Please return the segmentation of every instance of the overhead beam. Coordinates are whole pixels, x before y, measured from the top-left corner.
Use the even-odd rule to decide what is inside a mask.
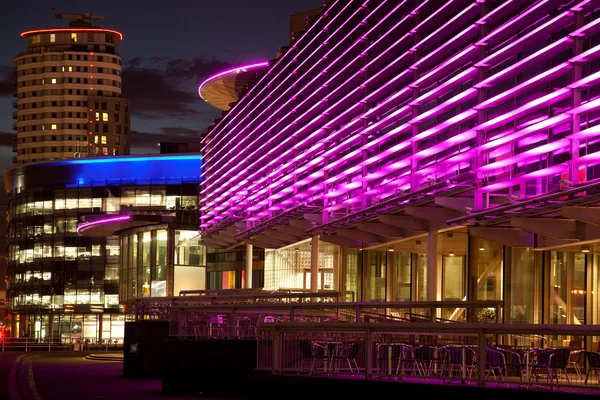
[[[223,247],[227,247],[231,245],[228,241],[225,241],[217,238],[212,235],[209,237],[201,240],[205,241],[209,241],[213,243],[217,244]]]
[[[222,249],[228,247],[228,246],[213,241],[208,239],[202,239],[199,243],[208,247],[214,248],[217,249]]]
[[[336,231],[338,235],[363,242],[376,243],[383,243],[387,241],[382,236],[375,234],[356,229],[340,229]]]
[[[286,246],[294,242],[292,241],[288,241],[283,239],[265,235],[264,233],[260,233],[262,234],[252,237],[255,239],[266,243],[270,243],[279,247],[284,246]]]
[[[579,241],[576,239],[561,239],[554,237],[538,234],[536,240],[536,248],[543,248],[563,246],[570,245]]]
[[[322,224],[323,222],[323,218],[322,214],[318,214],[307,213],[303,214],[303,216],[304,219],[317,224]]]
[[[600,226],[600,207],[588,207],[566,206],[561,207],[561,215],[566,218],[575,219],[593,225]]]
[[[417,218],[411,216],[403,215],[380,215],[378,218],[380,222],[390,225],[416,231],[428,231],[428,226],[427,221]]]
[[[290,220],[289,223],[291,226],[299,228],[304,229],[304,230],[309,229],[313,227],[313,223],[307,220]]]
[[[211,237],[216,239],[231,243],[232,244],[238,242],[239,242],[239,240],[231,236],[224,234],[226,233],[221,232],[221,233],[211,235]]]
[[[470,197],[435,197],[434,203],[438,205],[449,209],[456,210],[460,212],[466,212],[473,209],[474,205],[474,198]]]
[[[448,220],[459,217],[464,215],[464,213],[449,209],[441,207],[409,206],[404,209],[405,213],[411,216],[435,222],[444,223]]]
[[[265,248],[269,248],[273,249],[279,247],[281,246],[279,246],[271,243],[267,243],[256,239],[245,239],[245,241],[247,244],[251,244],[257,247]]]
[[[372,233],[390,238],[401,238],[406,236],[406,232],[404,229],[393,226],[388,224],[375,222],[369,222],[365,223],[358,223],[357,226],[358,229],[363,231]]]
[[[516,228],[535,233],[560,239],[578,239],[577,230],[577,225],[576,220],[572,219],[533,218],[514,217],[516,218],[511,218],[511,225]]]
[[[261,233],[265,235],[271,237],[275,239],[288,241],[291,242],[296,242],[301,240],[301,238],[295,235],[289,234],[281,231],[271,230],[267,230]]]
[[[469,227],[469,231],[470,235],[505,245],[516,247],[534,247],[534,235],[533,233],[513,228],[497,228],[475,227]]]
[[[311,236],[306,233],[306,230],[301,228],[290,225],[279,225],[274,228],[277,231],[283,232],[294,235],[299,236],[306,237]]]
[[[366,247],[364,243],[360,241],[344,237],[337,235],[329,235],[325,234],[319,236],[319,239],[325,242],[331,243],[350,248],[361,248]]]

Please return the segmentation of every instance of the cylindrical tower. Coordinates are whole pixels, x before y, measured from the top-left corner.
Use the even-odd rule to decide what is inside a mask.
[[[122,34],[117,31],[95,27],[79,20],[72,22],[70,27],[33,30],[21,33],[28,43],[27,50],[14,58],[16,81],[16,100],[12,103],[16,110],[12,115],[17,121],[12,125],[17,134],[13,149],[17,152],[14,162],[19,163],[68,158],[84,157],[90,155],[129,155],[129,102],[122,98],[122,61],[115,48],[122,41]]]

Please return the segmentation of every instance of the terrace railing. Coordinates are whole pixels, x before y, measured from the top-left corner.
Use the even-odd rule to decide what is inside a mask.
[[[420,382],[520,388],[553,389],[569,392],[581,392],[600,393],[600,341],[600,325],[527,325],[484,323],[471,324],[439,323],[296,323],[262,324],[258,330],[257,370],[270,371],[274,374],[302,374],[361,379],[387,379]],[[577,348],[571,347],[569,343],[582,344]]]

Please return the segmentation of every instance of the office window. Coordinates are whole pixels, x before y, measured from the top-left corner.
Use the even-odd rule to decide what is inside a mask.
[[[62,70],[61,68],[62,72],[65,72],[65,66],[62,66]]]
[[[120,136],[115,136],[115,144],[118,145],[120,144]]]
[[[97,112],[95,114],[95,119],[96,121],[100,121],[100,114],[101,113]]]
[[[40,42],[40,35],[36,35],[32,36],[32,44],[39,44]],[[35,58],[33,61],[35,62]]]
[[[94,138],[94,143],[97,144],[99,143],[99,138],[100,137],[96,136]]]
[[[56,35],[52,33],[51,35],[50,33],[50,42],[53,43],[56,41]]]
[[[102,119],[104,122],[108,122],[109,121],[109,117],[108,113],[102,113]]]
[[[71,33],[71,41],[73,42],[77,42],[77,33]]]
[[[68,71],[71,72],[73,71],[73,67],[72,66],[68,66]]]
[[[88,33],[88,42],[93,42],[94,38],[94,37],[93,33]]]
[[[108,155],[108,147],[103,147],[102,150],[102,154],[104,155]]]
[[[118,125],[116,127],[116,132],[117,134],[121,134],[121,127],[122,126]]]
[[[107,137],[105,136],[101,136],[101,144],[107,144]]]
[[[51,127],[52,130],[56,130],[57,129],[57,125],[56,124],[52,124]]]
[[[57,79],[56,78],[52,78],[51,81],[52,84],[56,84],[57,83]]]
[[[108,125],[103,125],[103,133],[108,133]]]
[[[120,111],[120,103],[116,102],[118,103],[115,103],[115,111]]]
[[[119,120],[119,115],[117,112],[114,116],[114,122],[117,122],[118,124]]]
[[[45,80],[43,77],[41,80],[42,85],[45,84]]]
[[[114,156],[118,155],[118,149],[116,148],[111,149],[113,150],[113,155],[116,155]]]

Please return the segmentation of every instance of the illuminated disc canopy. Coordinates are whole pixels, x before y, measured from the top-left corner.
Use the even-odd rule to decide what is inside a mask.
[[[253,75],[245,72],[252,71],[268,67],[269,62],[258,63],[246,65],[223,71],[212,76],[203,81],[198,88],[198,92],[201,98],[208,103],[222,110],[229,110],[229,104],[238,100],[237,94],[239,93],[246,83]]]

